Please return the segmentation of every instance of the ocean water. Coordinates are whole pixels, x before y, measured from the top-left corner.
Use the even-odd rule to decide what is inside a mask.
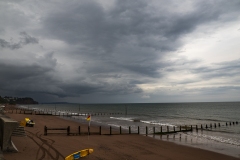
[[[86,114],[91,114],[91,123],[107,127],[110,126],[117,128],[121,127],[127,131],[130,125],[132,133],[137,133],[138,125],[140,129],[140,134],[146,136],[146,125],[147,129],[148,135],[157,140],[159,139],[193,147],[204,149],[240,158],[240,102],[213,102],[209,103],[158,103],[126,104],[50,104],[28,105],[22,105],[18,107],[41,110],[47,113],[66,115],[72,114],[74,118],[82,123],[87,123],[86,118]],[[193,125],[193,131],[189,132],[181,132],[164,135],[152,135],[154,129],[155,127],[155,132],[160,132],[161,126],[163,131],[167,131],[167,127],[172,131],[174,126],[176,130],[179,130],[179,126],[190,126]],[[199,129],[202,124],[204,130],[200,129],[196,130],[196,124]],[[208,127],[206,130],[206,124]]]

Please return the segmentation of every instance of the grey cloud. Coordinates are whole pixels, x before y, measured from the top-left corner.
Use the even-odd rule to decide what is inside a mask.
[[[36,44],[40,41],[38,39],[29,35],[25,32],[20,32],[21,37],[22,35],[20,43],[25,45],[28,44]]]
[[[4,40],[5,39],[0,39],[0,44],[1,48],[7,48],[12,49],[12,50],[21,48],[21,44],[19,43],[11,43]]]
[[[240,60],[233,60],[235,61],[223,62],[215,64],[212,65],[214,66],[208,67],[200,67],[193,69],[191,69],[191,71],[193,74],[197,74],[201,75],[201,77],[205,79],[222,78],[230,78],[236,75],[239,75],[240,73]]]
[[[20,41],[17,43],[9,42],[3,39],[0,39],[0,44],[1,48],[7,48],[12,49],[12,50],[21,48],[25,45],[30,44],[34,44],[38,43],[38,39],[29,35],[25,32],[20,32]]]

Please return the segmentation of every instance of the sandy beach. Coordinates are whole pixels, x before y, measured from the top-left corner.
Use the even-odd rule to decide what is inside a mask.
[[[37,124],[33,127],[25,127],[25,131],[27,136],[19,137],[12,136],[12,140],[18,150],[18,153],[4,153],[4,160],[62,160],[70,154],[79,150],[91,148],[95,151],[84,159],[99,160],[149,160],[153,159],[164,160],[173,160],[177,159],[188,160],[235,160],[236,158],[205,150],[178,145],[170,142],[163,141],[140,135],[79,135],[67,135],[65,130],[62,134],[52,134],[44,135],[44,126],[57,128],[70,126],[72,133],[78,132],[78,126],[81,126],[81,130],[87,131],[87,125],[74,121],[60,118],[56,116],[40,115],[34,115],[18,114],[9,112],[5,114],[17,121],[22,121],[26,116],[33,120]],[[98,131],[100,127],[91,125],[91,131]],[[103,129],[102,133],[109,133],[109,131]]]

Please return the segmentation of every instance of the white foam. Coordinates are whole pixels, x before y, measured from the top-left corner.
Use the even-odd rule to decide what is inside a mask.
[[[195,134],[197,135],[192,134],[192,136],[194,136],[198,138],[204,138],[210,140],[211,140],[222,143],[229,144],[233,145],[240,146],[240,142],[231,138],[228,138],[219,136],[215,136],[204,134]]]
[[[177,127],[176,126],[168,123],[163,123],[151,121],[140,121],[147,124],[150,124],[162,126],[166,126],[175,127],[173,126]]]
[[[132,118],[120,117],[109,117],[112,119],[122,120],[129,121],[133,121],[133,119]]]

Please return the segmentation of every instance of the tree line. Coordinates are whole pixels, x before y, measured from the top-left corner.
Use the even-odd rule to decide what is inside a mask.
[[[0,104],[38,104],[38,102],[33,99],[29,97],[22,98],[14,97],[7,97],[9,96],[1,97],[0,95]]]

